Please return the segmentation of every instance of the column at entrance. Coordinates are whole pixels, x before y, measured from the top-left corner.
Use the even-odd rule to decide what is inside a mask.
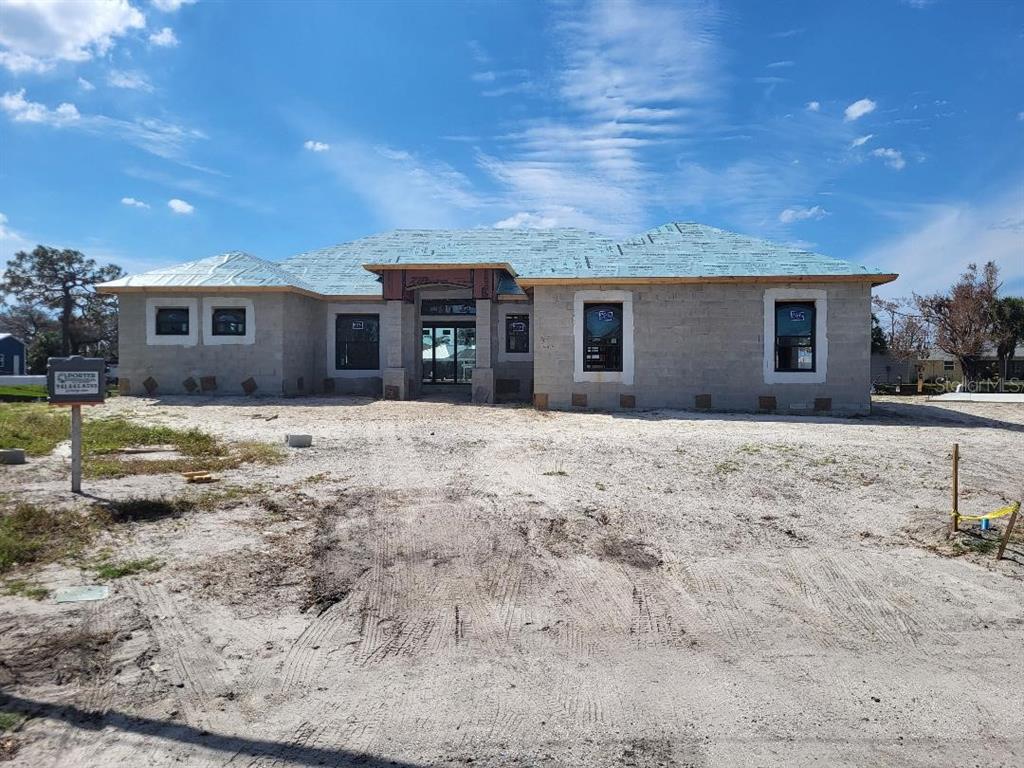
[[[493,320],[493,301],[488,298],[476,298],[476,363],[472,373],[472,402],[477,403],[494,403],[494,370],[492,366],[492,342],[491,335]]]
[[[381,318],[380,329],[380,340],[384,355],[382,375],[383,383],[383,395],[384,399],[403,400],[411,397],[409,372],[404,365],[403,344],[407,341],[403,335],[403,322],[404,302],[400,300],[388,300]]]

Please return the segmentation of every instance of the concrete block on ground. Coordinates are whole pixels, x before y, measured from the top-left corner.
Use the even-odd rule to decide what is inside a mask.
[[[23,464],[25,463],[25,450],[18,448],[0,450],[0,464],[8,465]]]

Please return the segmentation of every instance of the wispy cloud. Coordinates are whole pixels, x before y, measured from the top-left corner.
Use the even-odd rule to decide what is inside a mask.
[[[477,222],[482,211],[493,205],[493,201],[481,195],[467,177],[442,161],[422,157],[410,152],[383,145],[377,145],[354,139],[331,139],[331,151],[321,154],[323,165],[343,185],[362,198],[382,227],[458,227]]]
[[[946,289],[970,262],[981,263],[994,260],[1000,267],[1004,294],[1024,295],[1024,261],[1021,257],[1021,230],[1005,224],[1021,220],[1020,190],[1024,184],[1024,178],[1017,181],[989,200],[973,201],[953,201],[905,207],[895,206],[887,213],[895,220],[899,234],[868,248],[857,257],[860,262],[900,273],[900,280],[880,290],[889,295],[904,295],[911,292],[926,293]]]
[[[177,198],[173,198],[167,201],[168,208],[175,214],[184,215],[191,215],[195,210],[194,206],[183,200]]]
[[[854,102],[847,106],[844,112],[845,119],[848,123],[854,121],[874,111],[877,106],[876,102],[868,98],[863,98]]]
[[[98,135],[115,136],[157,156],[184,164],[206,172],[214,172],[209,169],[189,163],[186,158],[186,148],[195,142],[207,138],[201,131],[153,118],[139,118],[128,120],[97,114],[81,114],[73,103],[63,103],[52,109],[41,103],[27,100],[25,89],[14,92],[8,92],[0,96],[0,108],[13,122],[42,124],[58,128],[72,128]]]
[[[851,148],[854,148],[862,146],[873,138],[875,134],[865,134],[867,135],[860,136],[853,139],[850,144]]]
[[[89,81],[82,77],[78,77],[77,82],[79,87],[82,91],[89,92],[95,90],[95,85]]]
[[[18,251],[31,249],[33,245],[32,241],[25,235],[11,227],[8,222],[8,218],[4,213],[0,213],[0,263],[6,262]]]
[[[779,221],[785,224],[789,224],[802,221],[813,220],[819,220],[829,215],[829,212],[820,206],[816,205],[809,207],[793,207],[787,208],[779,214]]]
[[[889,167],[895,170],[901,170],[905,167],[906,163],[905,159],[900,151],[892,148],[881,147],[876,149],[871,152],[872,156],[877,157],[884,160],[885,164]]]
[[[78,0],[68,3],[38,2],[6,2],[3,7],[3,22],[0,26],[0,64],[13,72],[41,72],[51,69],[60,61],[80,62],[108,52],[117,40],[133,30],[145,28],[145,16],[127,0]]]
[[[133,90],[137,90],[145,92],[153,92],[154,88],[147,78],[143,73],[136,71],[129,71],[114,69],[108,72],[107,79],[108,85],[117,88]]]
[[[122,197],[120,202],[125,206],[145,209],[149,209],[150,205],[133,197]]]
[[[164,27],[157,32],[151,34],[148,39],[151,44],[160,47],[165,47],[167,48],[179,46],[179,41],[172,28],[168,27]]]
[[[781,60],[772,62],[767,65],[768,68],[787,68],[795,66],[795,62],[791,60]]]
[[[805,107],[808,111],[813,112],[819,112],[821,107],[820,102],[818,101],[810,101],[806,103]]]
[[[550,110],[522,120],[516,128],[501,138],[505,149],[478,154],[478,165],[498,185],[512,210],[559,223],[630,233],[644,217],[645,206],[656,193],[659,172],[649,165],[653,149],[692,133],[706,121],[719,94],[721,53],[716,36],[719,17],[708,5],[693,3],[666,4],[630,2],[603,2],[590,5],[575,5],[557,9],[553,33],[564,56],[550,79]]]
[[[330,144],[324,142],[313,140],[306,140],[303,145],[305,149],[316,153],[326,152],[330,149]]]

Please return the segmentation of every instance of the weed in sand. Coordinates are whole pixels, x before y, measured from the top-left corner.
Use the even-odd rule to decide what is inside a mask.
[[[263,487],[257,483],[249,486],[228,485],[217,489],[204,491],[191,499],[196,509],[204,511],[212,511],[223,506],[235,507],[248,497],[263,493]]]
[[[716,464],[713,471],[717,475],[725,475],[741,471],[741,466],[737,461],[731,460],[724,460]]]
[[[32,504],[22,503],[11,510],[0,513],[0,573],[4,573],[17,565],[21,565],[58,560],[75,554],[91,540],[96,524],[94,518],[69,509],[55,508],[46,508]]]
[[[153,521],[170,517],[177,517],[183,514],[193,511],[196,506],[195,502],[185,498],[169,499],[163,498],[131,497],[124,500],[109,502],[95,510],[99,514],[106,513],[113,523],[146,522]]]
[[[11,579],[0,584],[0,594],[7,596],[19,596],[34,600],[41,601],[49,596],[50,590],[28,581],[24,579]]]
[[[0,711],[0,733],[4,733],[15,729],[22,721],[24,719],[22,715],[16,713],[4,711]]]
[[[100,561],[93,564],[92,569],[99,580],[112,580],[147,572],[157,572],[165,565],[155,557],[129,560],[120,562]]]

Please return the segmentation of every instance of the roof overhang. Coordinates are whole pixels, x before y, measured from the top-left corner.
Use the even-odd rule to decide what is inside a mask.
[[[456,262],[430,263],[396,263],[391,262],[383,264],[377,263],[362,264],[364,269],[377,274],[387,271],[406,270],[441,270],[464,269],[501,269],[507,271],[513,276],[517,274],[510,264],[505,262],[468,262],[464,263]]]
[[[293,293],[318,299],[335,298],[294,286],[212,286],[206,285],[184,286],[180,285],[170,286],[112,286],[100,284],[96,286],[97,293],[114,295],[123,294],[150,294],[155,295],[204,293],[221,295],[230,294],[277,293]]]
[[[897,279],[898,274],[865,274],[863,275],[784,275],[762,276],[703,276],[673,277],[669,276],[651,277],[632,276],[628,277],[615,276],[601,277],[520,277],[515,281],[523,288],[548,285],[637,285],[660,284],[723,284],[746,283],[828,283],[869,282],[874,286],[885,284]]]

